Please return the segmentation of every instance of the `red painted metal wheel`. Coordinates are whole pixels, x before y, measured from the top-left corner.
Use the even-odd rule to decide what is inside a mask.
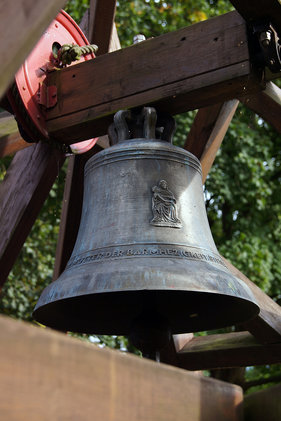
[[[49,71],[60,71],[55,69],[55,60],[52,53],[52,48],[54,43],[65,44],[76,44],[81,46],[90,44],[87,39],[79,27],[75,22],[65,11],[61,11],[42,36],[37,44],[17,73],[15,77],[14,83],[7,95],[12,108],[20,127],[24,134],[25,141],[36,142],[39,140],[48,140],[49,136],[46,127],[46,106],[51,107],[55,105],[56,101],[56,93],[55,89],[48,93],[48,104],[44,103],[44,82]],[[87,145],[75,147],[75,153],[83,153],[95,144],[97,139],[90,139]],[[89,54],[81,57],[80,62],[94,58],[94,53]]]

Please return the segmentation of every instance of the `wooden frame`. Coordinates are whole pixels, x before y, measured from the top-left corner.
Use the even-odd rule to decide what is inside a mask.
[[[47,125],[49,133],[60,142],[63,138],[66,143],[71,143],[91,137],[105,134],[114,114],[118,109],[134,107],[144,104],[153,104],[160,110],[174,114],[209,105],[239,96],[260,91],[264,86],[262,74],[252,68],[247,41],[247,34],[245,22],[235,11],[213,19],[173,32],[97,58],[57,72],[50,73],[47,83],[57,87],[58,104],[47,112]]]
[[[192,129],[186,141],[186,148],[192,151],[201,159],[206,177],[238,103],[233,97],[237,97],[275,127],[280,133],[280,90],[270,82],[265,86],[262,73],[253,70],[247,45],[246,24],[238,13],[234,12],[111,54],[102,55],[96,59],[50,75],[47,83],[58,85],[58,106],[48,111],[48,126],[50,134],[59,141],[68,137],[68,143],[103,133],[117,108],[132,107],[146,103],[155,104],[161,109],[177,113],[200,107]],[[171,343],[165,359],[168,363],[190,369],[211,368],[221,366],[228,367],[252,364],[271,363],[280,360],[281,326],[281,308],[255,286],[241,273],[227,262],[229,269],[250,286],[261,308],[260,315],[244,327],[254,336],[246,332],[196,338],[191,335],[177,335]],[[0,202],[4,217],[0,225],[5,232],[0,245],[0,264],[3,283],[50,188],[64,159],[62,154],[53,152],[49,146],[37,144],[17,154],[5,180],[0,187]],[[77,359],[78,354],[82,364],[89,364],[88,347],[80,353],[76,349],[78,345],[73,343],[69,356],[74,365],[64,363],[59,356],[64,353],[71,339],[53,336],[53,332],[36,331],[21,324],[4,319],[1,340],[6,346],[3,372],[9,385],[13,384],[22,390],[22,381],[11,383],[9,368],[5,371],[5,362],[18,363],[20,349],[27,367],[47,378],[47,387],[52,389],[61,377],[48,377],[43,363],[57,357],[59,361],[55,366],[73,383],[81,366]],[[163,399],[167,388],[181,389],[180,384],[187,385],[186,377],[175,369],[167,369],[167,381],[153,402],[154,405],[163,404],[164,410],[153,413],[160,421],[167,412]],[[106,9],[110,5],[102,52],[107,52],[114,16],[115,2],[111,0],[100,0],[85,18],[97,23],[99,15],[95,15],[94,10]],[[116,366],[111,351],[102,350],[110,370],[101,370],[101,376],[114,378],[113,403],[117,406],[119,385],[116,381]],[[8,80],[33,44],[24,37],[23,52],[16,60],[16,50],[11,55],[9,72],[4,69],[3,74],[10,73],[1,86],[3,92],[7,88]],[[150,371],[153,363],[128,358],[125,365],[128,369],[127,377],[140,376],[143,369]],[[84,157],[72,159],[68,198],[75,189],[72,180],[77,184]],[[46,26],[55,13],[58,2],[52,1],[40,11],[40,25]],[[122,86],[113,74],[124,70],[122,76],[130,74],[135,70],[128,86]],[[232,1],[245,18],[252,12],[253,1],[246,2],[250,9],[246,12],[241,1]],[[230,419],[237,419],[237,405],[230,405],[241,401],[239,392],[233,401],[225,401],[232,407]],[[186,397],[186,392],[176,400],[184,409],[179,415],[178,421],[189,414],[183,402]],[[27,33],[34,38],[38,38],[38,19]],[[198,57],[186,50],[184,44],[193,41]],[[66,251],[63,245],[57,264],[57,274],[64,268],[61,256]],[[93,34],[103,42],[101,29],[90,27]],[[153,368],[149,380],[157,389],[156,374]],[[270,0],[270,14],[275,13],[277,5],[275,0]],[[200,121],[201,140],[200,144],[194,141]],[[66,216],[65,221],[76,220],[73,228],[77,229],[78,217]],[[27,356],[34,347],[35,342],[34,364]],[[210,68],[203,62],[207,57],[213,56]],[[75,376],[69,378],[66,373],[74,367]],[[0,394],[9,399],[9,387]],[[104,69],[112,69],[103,80],[98,75],[105,75]],[[69,409],[76,410],[73,402],[68,398]],[[23,409],[32,402],[22,399]],[[172,64],[170,70],[164,71],[167,61]],[[112,94],[105,96],[105,90],[112,87]],[[34,382],[32,391],[36,392],[38,383]],[[194,57],[194,66],[186,67]],[[139,389],[145,386],[140,377]],[[123,420],[124,413],[115,409]],[[194,390],[200,391],[200,380]],[[79,107],[83,95],[83,108]],[[13,347],[16,354],[9,355]],[[139,61],[134,69],[135,58]],[[166,76],[159,80],[160,73]],[[99,376],[101,388],[104,384]],[[79,388],[79,399],[83,398]],[[149,398],[142,396],[142,402]],[[86,378],[78,378],[80,383]],[[151,59],[157,53],[157,59]],[[95,364],[100,364],[97,357]],[[280,24],[277,17],[276,26]]]

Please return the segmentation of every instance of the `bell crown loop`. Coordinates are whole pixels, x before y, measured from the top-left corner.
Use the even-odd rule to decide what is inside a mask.
[[[170,143],[172,143],[173,136],[176,128],[175,120],[170,115],[157,113],[154,107],[143,107],[142,109],[120,110],[114,115],[114,122],[109,126],[108,133],[111,146],[126,141],[139,138],[148,140],[153,139]]]

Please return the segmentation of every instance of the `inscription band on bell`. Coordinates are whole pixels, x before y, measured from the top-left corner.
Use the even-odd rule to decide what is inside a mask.
[[[90,263],[99,262],[109,259],[124,259],[134,257],[155,257],[159,258],[163,257],[167,258],[168,257],[188,259],[209,262],[220,264],[225,267],[224,263],[219,256],[214,254],[212,255],[208,252],[204,253],[200,252],[194,248],[194,252],[191,247],[186,247],[179,245],[175,245],[157,244],[157,246],[152,244],[143,244],[139,245],[130,244],[126,245],[108,247],[99,249],[92,253],[88,253],[84,255],[74,256],[69,262],[66,269],[79,265]]]

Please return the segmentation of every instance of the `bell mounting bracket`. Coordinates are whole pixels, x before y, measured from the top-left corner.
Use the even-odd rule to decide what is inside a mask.
[[[250,42],[254,48],[254,55],[258,65],[268,67],[272,73],[279,73],[281,70],[281,40],[277,32],[271,22],[267,21],[259,21],[251,24],[250,31],[252,35],[252,43]]]

